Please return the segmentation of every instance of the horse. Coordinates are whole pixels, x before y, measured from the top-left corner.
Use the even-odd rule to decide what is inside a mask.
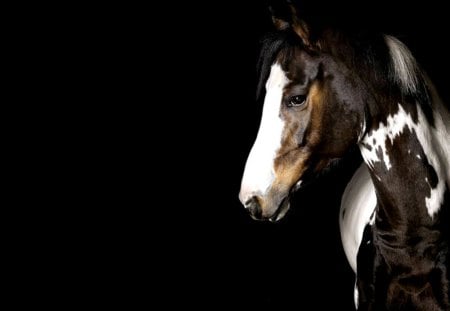
[[[450,162],[450,115],[429,78],[405,45],[393,36],[369,32],[354,34],[331,28],[316,29],[303,18],[292,5],[286,4],[289,14],[271,12],[275,30],[264,38],[258,64],[259,76],[257,91],[263,99],[262,117],[256,139],[246,162],[239,195],[239,199],[253,219],[276,222],[283,218],[289,209],[292,195],[353,149],[361,154],[363,162],[353,175],[342,196],[339,220],[342,244],[349,263],[355,273],[354,299],[357,310],[450,310],[449,294]]]

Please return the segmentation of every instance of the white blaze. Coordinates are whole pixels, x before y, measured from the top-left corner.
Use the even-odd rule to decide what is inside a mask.
[[[252,195],[264,195],[267,190],[272,183],[275,177],[274,172],[274,159],[278,150],[281,145],[282,134],[284,123],[280,116],[280,110],[284,88],[289,81],[279,64],[274,64],[271,69],[269,77],[266,86],[266,93],[261,122],[257,137],[247,160],[241,186],[240,198],[242,203],[249,199]]]

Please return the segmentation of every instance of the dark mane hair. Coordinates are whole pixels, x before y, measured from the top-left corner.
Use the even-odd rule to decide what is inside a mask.
[[[259,100],[264,92],[264,85],[269,75],[271,66],[275,60],[276,57],[281,50],[290,47],[294,47],[293,42],[295,38],[291,32],[285,31],[279,31],[275,32],[271,32],[267,34],[262,38],[261,43],[261,49],[258,60],[257,65],[257,74],[258,80],[257,84],[256,99]],[[300,44],[300,40],[296,39],[298,45]]]

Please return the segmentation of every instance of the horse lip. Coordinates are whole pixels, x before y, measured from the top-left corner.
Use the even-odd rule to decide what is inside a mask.
[[[301,188],[302,188],[303,182],[300,178],[291,188],[288,195],[283,199],[278,208],[275,212],[269,219],[271,222],[277,222],[283,218],[289,209],[290,207],[290,203],[291,195],[295,192]]]
[[[283,218],[289,209],[290,205],[290,197],[289,195],[285,197],[278,208],[275,212],[269,219],[272,222],[277,222]]]
[[[291,192],[295,192],[301,188],[302,188],[303,181],[300,178],[294,185],[291,190]]]

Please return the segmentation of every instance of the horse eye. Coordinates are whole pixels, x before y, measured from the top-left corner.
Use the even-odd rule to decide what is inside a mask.
[[[306,100],[306,96],[302,95],[295,95],[297,96],[292,96],[289,100],[287,104],[288,107],[297,107],[302,105],[305,104]]]

